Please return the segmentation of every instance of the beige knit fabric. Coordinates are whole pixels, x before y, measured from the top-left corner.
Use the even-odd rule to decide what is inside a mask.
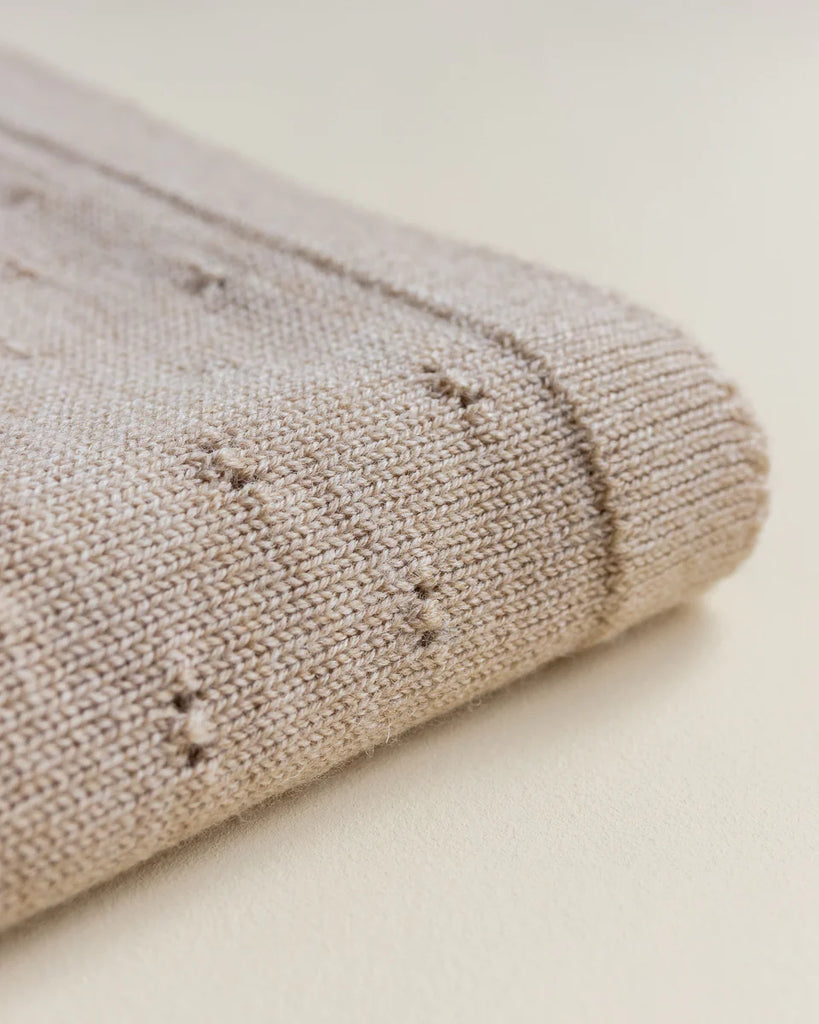
[[[428,237],[308,194],[8,55],[0,60],[0,894],[0,923],[9,924],[113,874],[259,800],[305,781],[408,728],[689,597],[736,566],[751,546],[763,513],[765,460],[761,438],[734,389],[676,328],[610,294],[511,258]]]

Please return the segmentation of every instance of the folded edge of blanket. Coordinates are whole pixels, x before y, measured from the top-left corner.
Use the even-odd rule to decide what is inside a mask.
[[[606,552],[602,600],[590,616],[583,647],[693,596],[731,570],[749,553],[765,515],[767,462],[763,435],[733,384],[678,329],[616,297],[565,277],[555,290],[552,274],[522,261],[438,239],[304,192],[235,157],[189,139],[124,105],[63,81],[13,56],[0,61],[0,123],[10,135],[33,141],[214,224],[224,223],[250,242],[268,242],[308,262],[482,338],[488,347],[513,356],[528,377],[562,409],[585,469]],[[107,875],[100,871],[31,896],[14,892],[2,923],[11,923]],[[110,869],[116,871],[200,829],[206,820],[200,816],[191,826],[170,832],[132,859],[120,850]],[[248,794],[256,801],[263,789]],[[344,747],[344,758],[357,752]],[[324,771],[327,759],[315,762]]]

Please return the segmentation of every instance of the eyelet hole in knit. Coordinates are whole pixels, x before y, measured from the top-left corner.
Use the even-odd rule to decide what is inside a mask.
[[[480,414],[476,415],[474,408],[477,404],[487,397],[484,387],[460,380],[455,376],[445,371],[437,364],[432,361],[421,364],[421,372],[428,378],[426,382],[436,397],[444,399],[454,399],[462,411],[466,413],[464,418],[469,425],[476,428],[480,428],[483,418]]]
[[[206,270],[195,264],[189,264],[183,268],[183,274],[180,281],[180,286],[182,290],[191,295],[196,296],[202,295],[207,292],[223,292],[227,286],[227,280],[226,276]]]
[[[478,388],[475,392],[462,391],[458,396],[461,407],[465,409],[479,401],[484,397],[482,389]]]
[[[195,699],[194,693],[188,692],[181,692],[174,695],[172,699],[172,703],[176,710],[183,713],[189,711]]]
[[[181,716],[180,731],[185,742],[184,751],[186,763],[190,768],[194,768],[204,760],[215,739],[215,734],[210,717],[210,710],[204,701],[206,695],[203,689],[195,687],[195,680],[189,665],[182,662],[171,669],[171,681],[178,687],[171,697],[170,702],[175,710]]]
[[[21,184],[8,186],[2,194],[2,205],[9,207],[17,207],[31,202],[35,202],[41,198],[39,193],[35,190],[26,185]]]
[[[243,491],[249,484],[261,482],[256,464],[237,448],[219,447],[217,443],[210,440],[202,440],[195,455],[198,476],[205,481],[221,478],[235,491]]]
[[[191,768],[198,766],[203,760],[205,756],[205,749],[203,745],[199,744],[190,744],[187,748],[186,757],[187,765]]]
[[[7,278],[13,280],[36,280],[40,277],[37,271],[13,257],[10,257],[5,259],[2,265],[2,271]]]
[[[420,600],[411,623],[418,633],[418,645],[424,648],[429,647],[439,636],[446,623],[446,616],[438,599],[434,596],[437,589],[437,583],[427,563],[416,567],[410,575],[414,595]]]

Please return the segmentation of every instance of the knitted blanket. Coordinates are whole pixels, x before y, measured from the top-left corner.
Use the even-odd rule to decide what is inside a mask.
[[[517,259],[432,237],[321,198],[9,55],[0,59],[0,911],[6,925],[55,903],[264,798],[301,784],[392,736],[691,597],[736,566],[752,546],[766,506],[764,441],[734,387],[676,327],[614,295]]]

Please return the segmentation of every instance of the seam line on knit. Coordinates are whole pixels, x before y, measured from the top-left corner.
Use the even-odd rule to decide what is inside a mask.
[[[529,349],[525,340],[512,331],[484,322],[462,310],[432,301],[382,279],[355,269],[337,258],[268,231],[264,231],[195,202],[140,177],[89,156],[81,151],[47,136],[26,129],[0,118],[0,131],[24,144],[47,152],[59,159],[86,167],[101,175],[166,204],[195,219],[230,232],[241,240],[294,257],[316,268],[452,325],[469,329],[477,336],[513,354],[530,372],[534,372],[541,386],[558,402],[572,432],[578,438],[576,449],[586,468],[592,491],[592,499],[603,533],[604,562],[603,569],[604,594],[586,643],[590,643],[605,635],[609,621],[616,610],[622,567],[619,551],[617,523],[608,475],[600,458],[594,434],[579,413],[569,393],[559,382],[543,357]]]

